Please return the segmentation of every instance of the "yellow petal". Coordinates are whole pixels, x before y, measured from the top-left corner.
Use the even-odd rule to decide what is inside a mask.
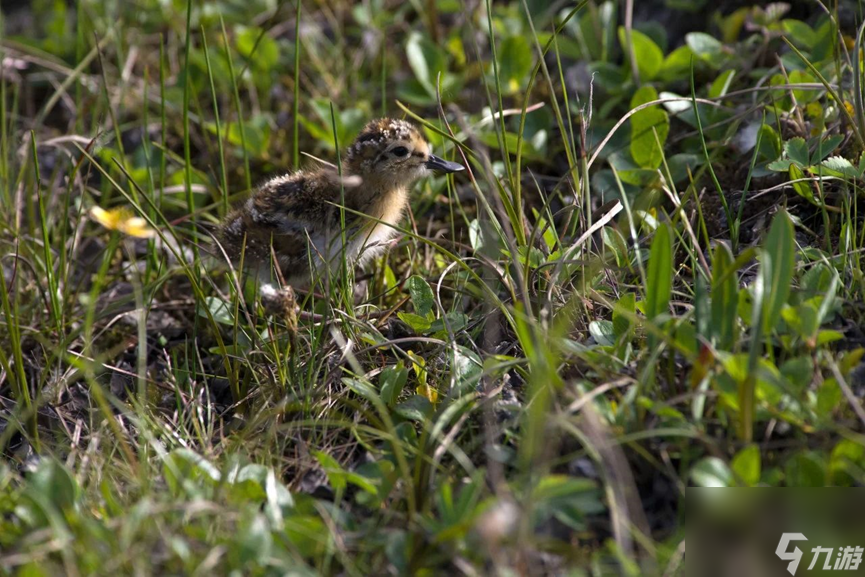
[[[134,216],[127,210],[123,208],[112,209],[107,211],[95,205],[90,211],[91,217],[102,226],[110,230],[115,230],[134,237],[141,238],[149,238],[154,235],[154,231],[148,227],[147,223],[143,218]]]
[[[438,400],[438,394],[437,390],[432,387],[428,385],[421,385],[416,388],[416,393],[426,398],[433,404],[437,404]]]
[[[132,217],[123,222],[121,222],[119,227],[122,232],[131,236],[139,238],[150,238],[154,236],[154,232],[153,229],[149,228],[146,221],[142,218],[138,217]]]
[[[95,206],[90,210],[90,214],[93,219],[104,227],[112,230],[116,229],[117,219],[116,213],[102,209],[101,207]]]

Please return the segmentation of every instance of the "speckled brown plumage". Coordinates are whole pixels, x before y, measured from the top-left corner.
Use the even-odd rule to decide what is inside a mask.
[[[405,121],[383,118],[369,123],[346,151],[341,174],[333,167],[302,170],[274,178],[260,186],[250,198],[227,216],[220,228],[218,238],[229,258],[237,264],[241,259],[265,280],[270,280],[274,257],[286,284],[301,288],[308,286],[315,276],[325,273],[329,262],[331,270],[342,258],[342,220],[340,208],[344,204],[346,255],[352,262],[365,260],[384,250],[408,204],[408,191],[412,184],[431,170],[453,172],[464,169],[461,165],[445,161],[431,154],[429,144],[415,127]]]

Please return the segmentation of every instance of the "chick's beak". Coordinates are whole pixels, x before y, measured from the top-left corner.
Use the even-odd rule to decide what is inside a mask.
[[[428,169],[442,171],[446,173],[453,173],[465,170],[465,167],[458,163],[447,161],[430,153],[425,165]]]

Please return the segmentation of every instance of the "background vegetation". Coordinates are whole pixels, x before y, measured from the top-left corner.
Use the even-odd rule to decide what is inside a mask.
[[[540,0],[361,1],[7,0],[2,3],[0,125],[0,574],[97,574],[680,574],[683,567],[683,503],[686,486],[841,486],[865,483],[863,345],[863,221],[859,204],[865,169],[865,128],[857,2],[712,3],[701,0],[547,2]],[[299,306],[263,306],[254,288],[214,257],[209,234],[222,215],[264,178],[322,158],[332,161],[370,117],[403,116],[423,126],[437,153],[468,165],[467,173],[427,180],[416,188],[400,242],[389,254],[330,288],[300,295]]]

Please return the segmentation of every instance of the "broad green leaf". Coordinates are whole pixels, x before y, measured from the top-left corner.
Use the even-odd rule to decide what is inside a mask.
[[[434,97],[436,93],[436,87],[437,75],[446,73],[446,58],[439,48],[425,36],[419,32],[415,31],[410,34],[406,46],[406,56],[410,66],[418,81],[430,97]]]
[[[827,158],[844,140],[844,135],[834,135],[818,141],[813,152],[810,159],[810,167],[819,164]]]
[[[279,44],[261,28],[253,27],[237,26],[236,45],[238,53],[248,60],[253,68],[262,72],[270,72],[279,62]]]
[[[723,55],[723,46],[720,41],[708,34],[701,32],[694,32],[686,34],[686,44],[696,56],[713,67],[718,67]]]
[[[405,312],[398,312],[397,314],[398,318],[407,324],[414,331],[419,334],[424,334],[430,331],[432,323],[428,318],[416,314]]]
[[[793,226],[788,214],[782,210],[776,216],[772,224],[762,252],[761,275],[764,280],[764,298],[762,314],[763,322],[763,329],[766,334],[771,334],[781,317],[781,313],[790,293],[795,263],[795,246]]]
[[[233,317],[233,312],[230,308],[228,303],[217,297],[209,296],[205,298],[205,304],[209,311],[215,322],[222,324],[233,326],[234,322]],[[199,316],[207,318],[207,313],[200,307],[198,311]]]
[[[459,312],[450,312],[430,323],[429,332],[439,338],[448,338],[449,332],[456,333],[466,328],[469,322],[469,317],[463,313]]]
[[[791,164],[788,170],[791,185],[796,193],[800,196],[806,199],[813,204],[819,206],[820,204],[814,196],[810,183],[804,180],[806,177],[801,168],[796,164]]]
[[[768,124],[764,124],[760,127],[759,142],[759,154],[763,160],[772,160],[776,159],[780,156],[782,151],[780,138],[772,126]]]
[[[821,167],[825,168],[830,174],[841,178],[854,179],[861,178],[862,174],[850,161],[840,156],[831,156],[822,162]]]
[[[380,396],[379,391],[368,382],[360,379],[352,378],[343,378],[342,381],[346,386],[360,396],[370,401],[376,401]]]
[[[518,92],[527,81],[532,68],[532,49],[526,37],[521,35],[515,35],[507,38],[502,42],[498,52],[499,72],[501,83],[505,94],[512,94]]]
[[[285,525],[285,536],[302,557],[311,558],[322,553],[332,536],[329,526],[316,514],[298,514],[292,515]]]
[[[663,160],[663,147],[666,141],[670,127],[669,117],[663,109],[657,106],[653,106],[639,111],[631,116],[631,138],[630,151],[635,163],[643,168],[655,169],[660,166]],[[650,86],[646,85],[637,90],[631,101],[631,109],[658,98],[657,92]]]
[[[633,324],[628,314],[634,315],[636,310],[636,302],[634,293],[630,292],[623,295],[616,304],[613,311],[613,334],[617,340],[630,332]]]
[[[812,382],[814,371],[814,364],[813,359],[809,356],[803,355],[786,361],[780,366],[780,372],[795,388],[797,392],[804,391]]]
[[[432,412],[433,406],[429,399],[425,396],[418,395],[414,395],[399,405],[395,409],[395,413],[404,418],[413,421],[424,421]]]
[[[239,149],[245,144],[249,154],[257,158],[263,158],[269,154],[271,134],[270,119],[267,115],[260,114],[243,121],[241,130],[241,124],[237,122],[229,122],[224,125],[226,129],[223,133],[228,143]],[[216,123],[208,123],[207,127],[214,135],[216,131]]]
[[[820,91],[795,89],[791,91],[794,99],[795,98],[797,105],[804,106],[809,103],[820,97]],[[789,84],[807,84],[817,82],[817,79],[813,77],[810,73],[800,70],[794,70],[789,73]]]
[[[631,37],[638,70],[641,81],[649,81],[653,79],[657,76],[663,65],[664,61],[664,56],[660,47],[648,36],[636,30],[632,30]],[[624,53],[628,54],[626,38],[626,33],[624,27],[619,27],[619,39]]]
[[[717,457],[706,457],[695,464],[691,471],[690,476],[692,480],[697,486],[706,487],[729,487],[734,485],[734,480],[732,472],[726,463]]]
[[[241,565],[258,562],[269,557],[271,551],[273,538],[266,517],[260,513],[256,513],[249,522],[242,525],[237,532],[237,539],[230,541],[237,554],[237,559]]]
[[[680,46],[667,55],[664,61],[660,74],[661,78],[668,81],[672,81],[684,79],[688,76],[690,69],[690,64],[693,54],[689,46]]]
[[[860,477],[863,463],[863,458],[865,458],[865,447],[857,442],[846,439],[841,439],[832,450],[829,463],[829,484],[848,486],[856,482],[856,478]]]
[[[799,20],[791,19],[783,19],[782,24],[787,37],[793,42],[806,49],[810,49],[816,41],[817,35],[811,26]]]
[[[652,319],[667,311],[672,289],[673,272],[671,235],[668,224],[661,224],[657,229],[651,245],[648,265],[648,285],[646,289],[646,308],[645,313],[648,319]]]
[[[325,452],[316,450],[312,452],[314,456],[319,463],[326,474],[331,485],[336,490],[342,490],[347,486],[346,473],[338,462],[331,456]]]
[[[834,330],[820,330],[817,335],[816,344],[817,347],[834,342],[840,341],[845,339],[844,333]]]
[[[789,306],[782,308],[782,316],[789,326],[793,328],[799,336],[807,340],[814,339],[819,328],[819,317],[817,307],[811,302],[805,302],[793,307]]]
[[[711,321],[711,329],[716,347],[722,350],[730,350],[733,344],[737,319],[738,295],[737,276],[733,268],[733,256],[728,246],[724,243],[718,243],[714,251],[712,267],[713,273],[712,284]]]
[[[460,345],[450,348],[448,353],[454,382],[454,391],[458,396],[473,391],[477,386],[483,371],[483,363],[480,358],[476,353],[469,349]]]
[[[611,227],[604,227],[602,231],[602,235],[605,247],[610,250],[615,256],[617,266],[622,267],[628,266],[630,262],[627,242],[622,234],[618,229]]]
[[[724,96],[728,91],[733,79],[735,75],[735,69],[730,69],[721,73],[712,84],[709,90],[709,98],[716,98]]]
[[[33,473],[29,475],[25,493],[39,503],[52,504],[58,512],[71,511],[77,502],[79,492],[79,488],[74,478],[66,468],[59,462],[51,458],[44,458]]]
[[[407,381],[408,375],[408,370],[400,360],[396,366],[387,368],[383,370],[379,377],[380,388],[382,400],[390,407],[394,406]]]
[[[786,157],[803,168],[810,166],[810,157],[807,143],[802,137],[794,137],[786,142],[784,145],[784,150]]]
[[[613,346],[615,343],[615,336],[612,322],[605,320],[597,320],[591,322],[589,325],[589,331],[591,335],[598,344],[604,346]]]
[[[825,465],[817,452],[807,451],[799,454],[787,461],[784,468],[786,477],[786,485],[789,487],[825,487]]]
[[[742,481],[746,486],[753,486],[759,483],[761,474],[761,456],[759,446],[752,444],[740,450],[733,458],[731,462],[731,469]]]
[[[788,171],[791,165],[793,165],[793,161],[788,158],[781,157],[767,164],[767,167],[769,170],[781,172]]]
[[[428,317],[435,307],[435,301],[432,289],[426,281],[420,276],[415,275],[406,280],[406,287],[410,294],[413,305],[417,314],[423,317]]]

